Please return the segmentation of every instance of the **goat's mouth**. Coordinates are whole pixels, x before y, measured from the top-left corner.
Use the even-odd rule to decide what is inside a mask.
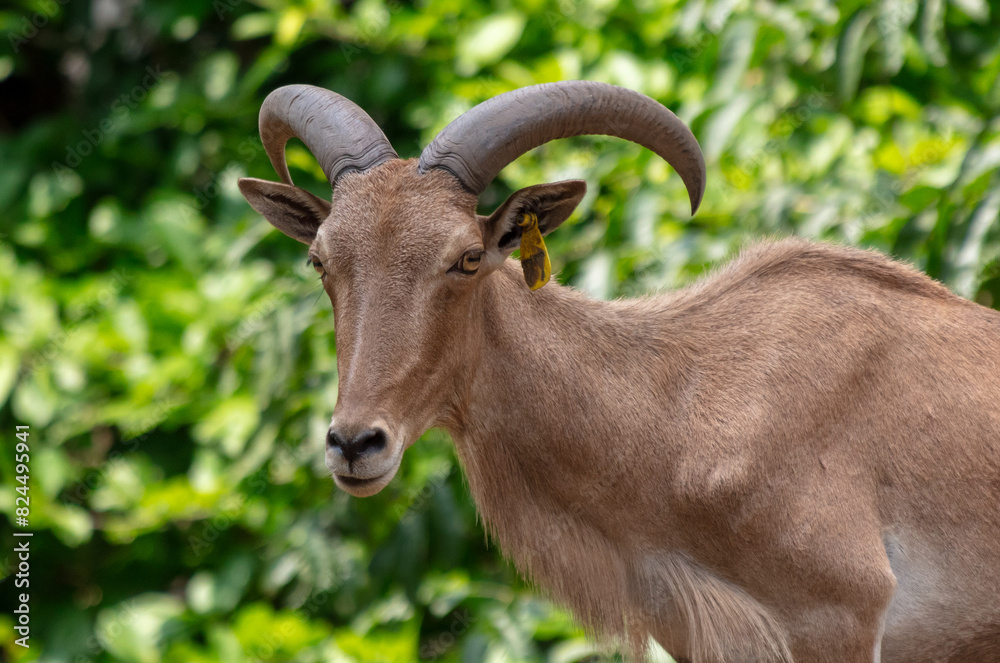
[[[367,497],[375,494],[382,490],[391,480],[395,474],[394,469],[377,476],[366,478],[362,478],[346,475],[334,473],[333,476],[335,483],[346,492],[356,497]]]

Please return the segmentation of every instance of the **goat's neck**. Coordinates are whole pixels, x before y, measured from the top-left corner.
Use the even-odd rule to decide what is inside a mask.
[[[673,321],[663,305],[596,301],[553,283],[533,293],[524,288],[516,263],[509,262],[489,278],[475,307],[477,323],[470,342],[479,345],[469,356],[479,357],[456,405],[454,420],[446,425],[454,437],[475,499],[486,522],[500,539],[530,536],[531,522],[512,522],[549,515],[583,521],[599,530],[627,526],[622,517],[639,506],[634,471],[652,462],[670,465],[671,449],[650,450],[639,441],[660,438],[670,445],[669,419],[674,415],[686,364]],[[656,433],[647,430],[653,420],[664,426]],[[615,513],[615,522],[601,521],[602,515]],[[663,417],[649,417],[651,409]]]

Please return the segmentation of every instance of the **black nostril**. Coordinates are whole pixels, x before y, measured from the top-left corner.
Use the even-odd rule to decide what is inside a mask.
[[[338,449],[348,462],[352,462],[363,456],[378,453],[385,449],[387,442],[386,433],[380,429],[364,429],[349,439],[331,428],[328,432],[327,439],[327,447]]]
[[[363,431],[354,439],[353,444],[358,447],[358,451],[359,455],[366,454],[374,454],[383,451],[386,447],[387,437],[384,431],[376,428]]]
[[[342,437],[331,427],[328,431],[326,439],[327,447],[333,449],[342,447],[344,441]]]

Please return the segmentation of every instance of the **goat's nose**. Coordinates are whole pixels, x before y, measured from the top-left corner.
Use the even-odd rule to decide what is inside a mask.
[[[387,439],[386,433],[379,428],[369,429],[364,429],[352,436],[342,434],[332,427],[328,430],[327,445],[329,449],[337,449],[348,462],[352,462],[363,456],[380,452],[386,447]]]

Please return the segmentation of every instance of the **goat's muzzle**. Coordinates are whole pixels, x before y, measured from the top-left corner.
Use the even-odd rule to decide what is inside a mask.
[[[374,425],[367,427],[344,425],[335,422],[328,431],[326,449],[326,463],[339,487],[356,497],[367,497],[380,491],[394,476],[400,461],[399,445],[392,444],[393,438],[384,426]]]

